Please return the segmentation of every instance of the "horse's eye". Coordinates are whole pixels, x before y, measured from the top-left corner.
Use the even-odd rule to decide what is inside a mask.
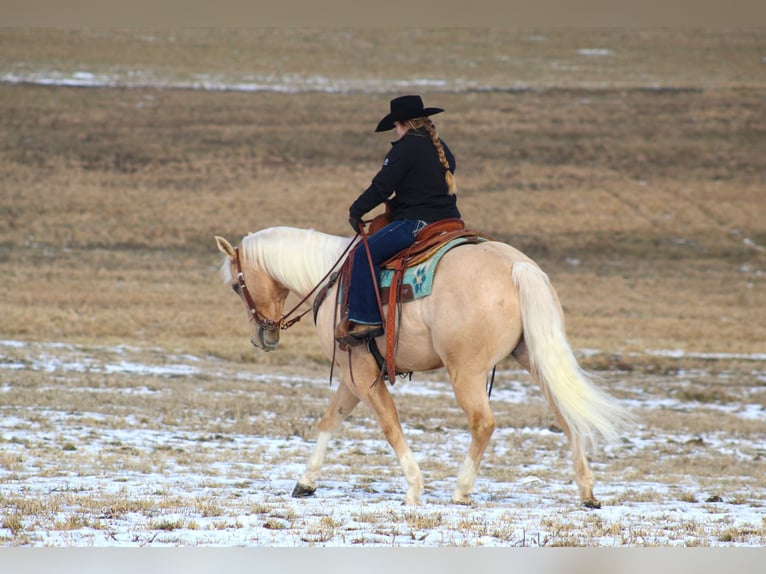
[[[240,293],[240,285],[237,283],[233,284],[232,285],[232,289],[238,296]]]

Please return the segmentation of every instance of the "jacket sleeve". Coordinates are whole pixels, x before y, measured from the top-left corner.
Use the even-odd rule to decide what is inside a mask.
[[[349,215],[353,218],[359,218],[385,201],[393,194],[404,177],[407,170],[406,154],[401,153],[401,145],[396,145],[390,150],[384,161],[382,169],[373,177],[371,184],[350,206]]]

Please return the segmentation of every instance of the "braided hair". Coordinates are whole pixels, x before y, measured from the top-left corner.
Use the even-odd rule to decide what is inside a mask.
[[[408,129],[417,129],[424,128],[428,134],[437,153],[440,163],[445,167],[445,181],[447,184],[449,195],[455,194],[457,188],[454,175],[450,170],[446,156],[435,126],[429,117],[421,117],[408,120],[403,122]]]

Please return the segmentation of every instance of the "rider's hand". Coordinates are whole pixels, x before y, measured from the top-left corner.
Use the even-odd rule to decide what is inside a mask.
[[[354,231],[357,233],[360,232],[360,227],[362,223],[362,222],[361,218],[351,216],[353,217],[349,217],[349,223]]]

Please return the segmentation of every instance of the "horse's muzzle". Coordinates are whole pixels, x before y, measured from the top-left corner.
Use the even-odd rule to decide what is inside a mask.
[[[280,336],[280,332],[277,330],[273,331],[260,328],[258,330],[257,337],[251,338],[251,342],[254,347],[259,348],[267,352],[275,350],[279,344]]]

